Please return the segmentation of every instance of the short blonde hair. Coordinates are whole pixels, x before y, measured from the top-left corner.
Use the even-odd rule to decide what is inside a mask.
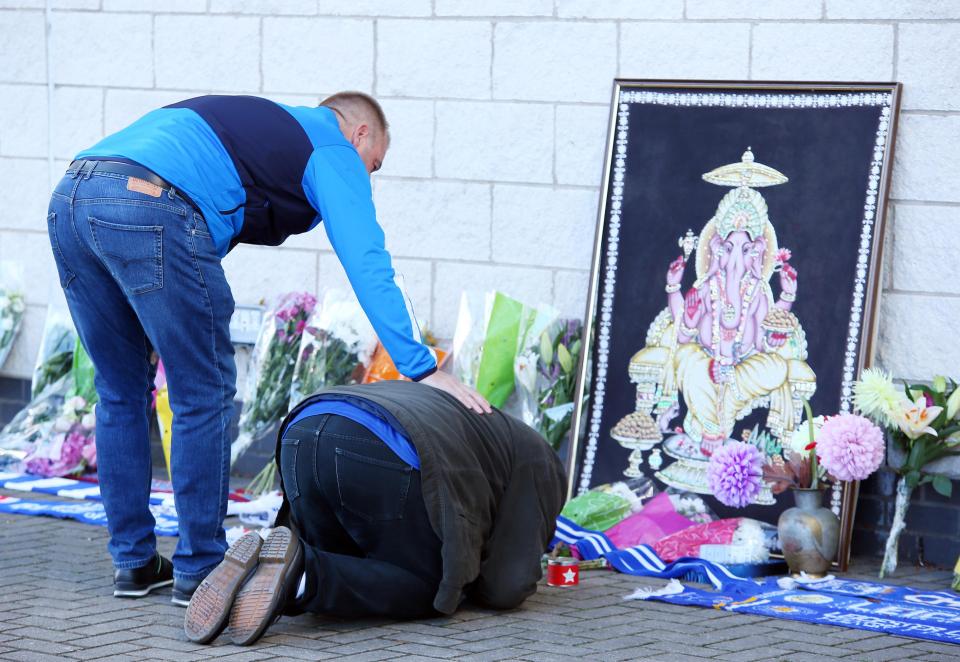
[[[343,91],[335,94],[323,100],[320,105],[331,108],[347,122],[351,124],[361,123],[365,121],[375,125],[376,129],[381,130],[389,145],[390,136],[389,131],[389,124],[381,105],[370,95],[356,91]]]

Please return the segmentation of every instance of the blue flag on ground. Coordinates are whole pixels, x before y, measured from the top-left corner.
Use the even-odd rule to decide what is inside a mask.
[[[894,635],[960,644],[960,595],[947,591],[924,591],[874,582],[829,578],[824,580],[799,582],[788,578],[744,579],[733,574],[722,565],[695,558],[682,558],[667,564],[647,544],[618,550],[603,533],[587,530],[560,516],[552,546],[560,542],[575,546],[585,560],[604,558],[614,568],[626,574],[667,579],[697,577],[713,585],[715,590],[711,591],[671,582],[667,591],[638,591],[632,598],[649,599],[681,605],[698,606],[757,615],[868,630]]]

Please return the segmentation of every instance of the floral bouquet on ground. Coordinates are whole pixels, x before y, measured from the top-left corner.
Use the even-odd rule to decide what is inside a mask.
[[[94,404],[78,394],[66,399],[53,422],[51,434],[42,439],[24,461],[24,469],[27,473],[47,477],[57,477],[82,473],[87,468],[96,469],[95,424],[96,426]]]
[[[33,400],[6,425],[0,433],[0,471],[21,471],[24,459],[31,454],[39,442],[52,436],[54,423],[62,409],[65,399],[64,392],[58,393],[49,392],[41,398]]]
[[[902,390],[896,387],[888,374],[878,369],[867,369],[855,386],[855,402],[861,413],[885,429],[891,444],[891,454],[899,455],[901,459],[891,458],[899,477],[896,488],[895,512],[879,577],[896,571],[899,539],[905,526],[908,507],[913,490],[918,486],[929,483],[939,494],[948,497],[952,495],[952,482],[947,476],[928,472],[928,464],[945,457],[960,454],[960,390],[954,381],[940,376],[935,377],[931,385],[920,384],[912,385],[904,384]]]
[[[309,317],[317,303],[313,294],[305,293],[290,293],[282,297],[278,305],[266,314],[253,352],[239,424],[239,436],[231,446],[231,466],[237,460],[256,438],[287,413],[290,400],[290,393],[300,342]]]
[[[464,383],[474,387],[495,407],[502,408],[515,391],[515,360],[528,346],[539,342],[541,333],[558,317],[558,312],[548,306],[531,307],[500,292],[492,291],[481,294],[462,292],[453,344],[453,373]]]
[[[63,381],[70,375],[73,363],[73,355],[77,340],[77,334],[68,310],[63,305],[49,304],[41,340],[40,349],[34,371],[31,391],[32,399],[38,399],[49,391],[63,390]]]
[[[355,297],[341,291],[331,290],[326,293],[321,306],[314,310],[308,320],[301,338],[290,394],[290,405],[296,405],[304,398],[325,387],[360,383],[377,345],[377,337],[366,316]]]
[[[21,326],[25,310],[25,306],[23,294],[15,283],[17,279],[5,272],[12,271],[5,266],[0,272],[0,367],[2,367],[8,356]]]
[[[539,335],[539,342],[522,351],[516,358],[514,366],[517,390],[521,401],[521,415],[524,422],[540,432],[555,449],[559,448],[570,427],[574,405],[573,400],[577,369],[582,346],[582,324],[580,320],[568,319],[553,324]]]
[[[0,466],[14,467],[32,474],[49,477],[77,474],[96,467],[95,430],[96,426],[95,411],[97,396],[94,386],[94,367],[79,341],[75,341],[70,372],[39,398],[35,398],[0,434]]]

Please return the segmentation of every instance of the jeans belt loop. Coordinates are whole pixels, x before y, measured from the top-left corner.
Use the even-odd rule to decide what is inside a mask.
[[[93,172],[97,165],[97,161],[89,161],[85,160],[83,166],[85,170],[84,181],[89,180]]]

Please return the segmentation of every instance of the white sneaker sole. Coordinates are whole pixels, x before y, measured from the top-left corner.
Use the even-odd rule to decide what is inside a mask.
[[[113,593],[114,597],[127,597],[131,598],[144,597],[154,590],[173,585],[173,580],[171,579],[149,585],[149,586],[144,589],[136,590],[121,590],[115,589]]]

